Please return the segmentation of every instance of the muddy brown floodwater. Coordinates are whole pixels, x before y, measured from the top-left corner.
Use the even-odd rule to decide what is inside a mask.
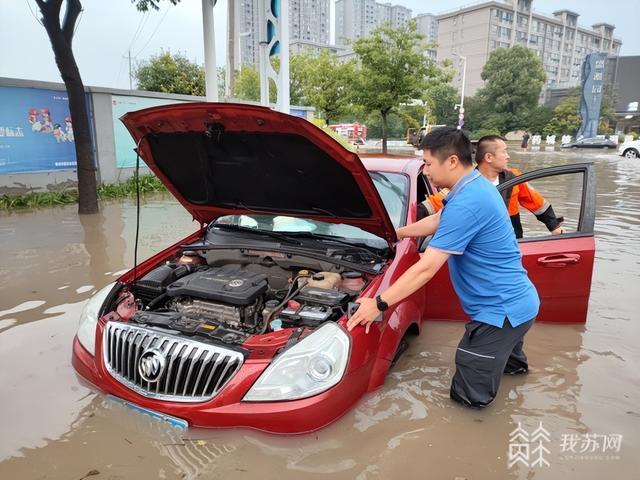
[[[178,479],[213,478],[236,479],[566,479],[639,478],[640,446],[640,162],[624,159],[612,153],[512,153],[512,164],[526,170],[579,161],[594,161],[597,169],[597,251],[587,325],[535,325],[525,340],[532,371],[526,376],[505,378],[493,406],[482,411],[468,411],[447,398],[455,349],[464,325],[456,323],[425,323],[423,331],[391,371],[384,386],[363,399],[339,421],[315,434],[289,437],[244,430],[190,429],[184,433],[115,404],[79,381],[70,363],[71,345],[83,304],[95,290],[110,282],[132,264],[136,206],[130,200],[103,204],[98,215],[78,217],[75,206],[0,216],[0,479]],[[147,198],[142,209],[140,258],[145,258],[196,229],[182,208],[168,197]],[[529,445],[529,463],[542,456],[546,462],[527,467],[522,460],[509,468],[509,449],[514,460],[517,444]],[[519,424],[529,436],[528,443],[509,436]],[[566,185],[550,183],[556,191],[566,190]],[[554,200],[556,212],[564,209]]]

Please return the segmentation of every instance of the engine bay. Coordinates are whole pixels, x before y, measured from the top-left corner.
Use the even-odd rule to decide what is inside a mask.
[[[182,255],[155,268],[130,285],[124,286],[108,311],[108,320],[128,321],[234,345],[241,345],[251,336],[291,328],[307,327],[314,328],[327,321],[337,321],[347,312],[349,303],[354,301],[370,280],[364,273],[346,270],[342,266],[278,252],[243,251],[227,251],[185,251]]]

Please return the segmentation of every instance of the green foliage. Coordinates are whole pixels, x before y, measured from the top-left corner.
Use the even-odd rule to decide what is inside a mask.
[[[158,92],[203,96],[205,92],[205,73],[203,67],[190,61],[183,55],[179,53],[173,55],[169,52],[162,52],[141,63],[135,71],[135,75],[139,89]]]
[[[491,128],[497,128],[504,133],[520,128],[528,128],[526,121],[528,114],[536,108],[540,94],[546,78],[541,60],[530,50],[523,46],[517,45],[508,49],[503,48],[492,51],[487,62],[482,70],[481,77],[486,83],[479,93],[484,99],[486,105],[490,105],[494,115],[486,120]]]
[[[503,134],[497,129],[493,128],[481,128],[471,132],[470,137],[473,140],[478,140],[484,136],[491,135],[499,135]]]
[[[290,93],[290,105],[307,105],[308,103],[305,94],[304,87],[307,76],[307,70],[306,66],[310,59],[309,55],[292,55],[290,58],[290,79],[289,83]]]
[[[7,210],[13,210],[27,208],[34,208],[56,206],[77,203],[78,199],[77,190],[62,190],[64,191],[44,192],[32,192],[24,195],[14,196],[4,195],[0,197],[0,209]]]
[[[139,11],[144,12],[148,11],[150,9],[159,10],[159,6],[162,0],[130,0],[136,7]],[[181,0],[169,0],[173,5],[177,5]]]
[[[308,103],[316,108],[318,114],[324,119],[327,124],[335,123],[339,117],[348,112],[352,103],[353,93],[353,88],[356,78],[356,62],[340,62],[335,55],[325,50],[316,57],[305,56],[298,59],[301,80],[300,85],[303,95]]]
[[[543,106],[538,106],[528,113],[527,117],[523,118],[523,124],[525,129],[529,131],[531,135],[539,134],[541,135],[546,125],[548,125],[553,117],[553,111],[551,108]]]
[[[616,120],[615,111],[616,97],[611,86],[606,85],[604,88],[600,112],[600,121],[598,129],[598,134],[611,134],[615,132],[612,126],[615,126]]]
[[[465,111],[465,123],[464,127],[466,130],[473,131],[482,127],[486,119],[486,117],[491,111],[487,106],[485,100],[482,96],[476,94],[471,97],[465,97],[464,105]]]
[[[431,115],[430,123],[439,124],[454,124],[458,117],[458,111],[453,107],[460,102],[460,97],[456,89],[448,83],[440,82],[428,85],[425,95],[425,101],[428,105]]]
[[[375,29],[369,36],[358,39],[353,47],[360,64],[360,71],[355,83],[355,101],[364,107],[367,112],[378,112],[382,118],[383,153],[386,153],[387,118],[391,110],[422,96],[427,78],[437,76],[438,67],[422,53],[427,49],[423,41],[424,36],[418,32],[415,21],[410,21],[408,26],[394,29],[384,25]]]
[[[23,195],[14,196],[4,195],[0,197],[0,210],[13,210],[29,208],[38,208],[58,206],[69,204],[73,204],[78,202],[78,194],[76,189],[66,189],[66,190],[47,192],[33,192]],[[99,199],[110,199],[127,197],[136,195],[136,187],[135,176],[129,178],[126,182],[119,184],[103,184],[99,186],[97,191]],[[143,194],[166,191],[166,189],[160,180],[152,174],[140,176],[140,193]]]
[[[406,129],[410,127],[414,128],[418,126],[418,122],[413,121],[412,123],[409,123],[406,118],[401,116],[398,111],[392,111],[387,117],[387,125],[386,130],[387,138],[405,138],[406,134]],[[365,119],[365,123],[367,126],[367,134],[368,138],[383,138],[383,127],[382,118],[380,114],[376,112],[371,112]]]
[[[575,135],[582,122],[581,118],[578,113],[579,96],[571,96],[566,98],[554,109],[552,118],[542,131],[543,135],[563,135],[567,134],[575,137]]]
[[[260,79],[258,70],[249,66],[243,66],[241,70],[236,73],[234,97],[238,99],[253,101],[260,101]]]
[[[98,194],[101,199],[114,198],[119,198],[137,194],[136,193],[136,184],[135,175],[126,180],[126,182],[118,184],[102,184],[98,189]],[[154,175],[150,174],[140,176],[140,193],[143,194],[161,191],[165,191],[166,189],[160,180]]]

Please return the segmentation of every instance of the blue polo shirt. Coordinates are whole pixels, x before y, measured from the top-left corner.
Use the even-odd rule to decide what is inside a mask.
[[[504,202],[496,187],[484,178],[476,169],[457,182],[446,198],[439,226],[428,246],[451,254],[448,263],[452,283],[466,313],[474,320],[502,328],[506,316],[513,327],[533,319],[537,315],[539,307],[539,297],[522,264],[521,253]]]

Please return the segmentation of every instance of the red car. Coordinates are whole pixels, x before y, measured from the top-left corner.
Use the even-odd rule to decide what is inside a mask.
[[[421,173],[423,161],[412,158],[358,158],[308,121],[264,108],[245,105],[203,103],[157,107],[126,114],[123,118],[145,162],[201,226],[194,234],[148,259],[96,294],[86,305],[73,346],[73,365],[80,375],[105,392],[129,404],[175,422],[204,427],[249,427],[276,433],[303,433],[321,428],[344,414],[365,394],[381,386],[390,367],[406,345],[405,335],[419,332],[421,320],[466,320],[444,268],[427,286],[385,312],[367,335],[361,326],[348,333],[344,326],[358,296],[375,297],[416,261],[429,239],[396,241],[395,228],[416,221],[418,202],[433,190]],[[521,243],[525,265],[543,300],[539,321],[585,322],[594,256],[594,166],[582,164],[539,170],[514,179],[511,184],[551,175],[578,174],[582,176],[582,200],[577,231],[561,238],[547,236]]]

